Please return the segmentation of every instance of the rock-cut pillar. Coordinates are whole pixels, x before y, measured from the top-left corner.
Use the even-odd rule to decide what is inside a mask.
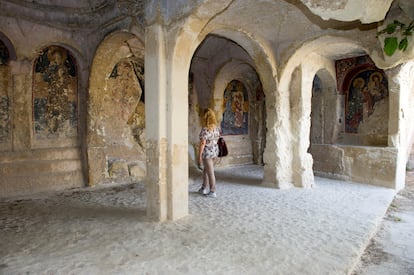
[[[167,53],[166,36],[163,27],[156,23],[147,28],[146,32],[145,55],[145,96],[146,104],[147,174],[146,180],[147,196],[147,216],[160,221],[175,220],[188,215],[188,159],[187,155],[188,145],[188,105],[187,92],[179,85],[180,81],[173,78],[171,60],[166,56],[173,56]]]

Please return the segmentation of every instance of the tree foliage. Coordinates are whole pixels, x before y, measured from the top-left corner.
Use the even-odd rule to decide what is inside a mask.
[[[414,20],[407,25],[397,20],[390,23],[383,29],[376,34],[379,35],[388,35],[384,40],[384,47],[383,49],[386,55],[391,56],[395,53],[397,49],[404,51],[408,48],[408,37],[411,36],[414,30]]]

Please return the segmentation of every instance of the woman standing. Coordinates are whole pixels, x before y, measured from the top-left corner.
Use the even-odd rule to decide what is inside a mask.
[[[199,135],[200,140],[199,149],[199,153],[198,162],[199,166],[203,163],[203,182],[201,187],[198,192],[207,196],[215,198],[216,197],[215,186],[216,181],[215,177],[214,166],[214,160],[218,155],[218,147],[217,142],[220,136],[220,130],[217,126],[217,123],[214,111],[209,108],[205,111],[204,116],[202,123],[202,128]],[[208,191],[207,186],[209,189]]]

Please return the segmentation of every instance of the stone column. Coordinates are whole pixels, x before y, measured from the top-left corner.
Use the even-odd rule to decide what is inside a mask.
[[[266,135],[266,143],[263,156],[264,166],[263,182],[261,183],[265,186],[282,189],[292,188],[292,169],[291,171],[292,156],[289,125],[289,102],[288,93],[278,90],[273,93],[266,93],[266,126],[267,130]],[[265,83],[266,80],[262,82]]]
[[[290,94],[291,118],[292,140],[294,144],[292,147],[293,154],[292,159],[293,181],[295,186],[309,188],[314,184],[314,179],[312,167],[313,163],[312,156],[307,151],[309,147],[310,133],[310,123],[311,101],[312,86],[313,76],[302,71],[302,67],[295,70],[292,76],[291,83],[291,89]]]
[[[187,85],[188,77],[188,72],[180,71],[180,68],[173,68],[173,62],[169,57],[173,58],[173,53],[167,54],[167,42],[165,30],[159,23],[155,23],[147,28],[146,33],[145,55],[146,119],[147,154],[147,215],[152,218],[161,221],[178,219],[188,214],[188,89]]]
[[[406,165],[409,155],[410,142],[409,135],[410,107],[409,105],[412,87],[410,87],[412,80],[412,75],[414,66],[412,62],[410,68],[410,64],[403,66],[399,66],[385,71],[388,79],[389,97],[389,108],[388,131],[388,146],[397,148],[397,159],[395,175],[394,189],[399,190],[405,186]]]

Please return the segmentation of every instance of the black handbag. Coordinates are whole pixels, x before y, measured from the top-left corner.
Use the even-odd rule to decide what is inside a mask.
[[[225,141],[223,137],[220,137],[218,140],[217,145],[218,143],[219,152],[218,157],[223,157],[228,155],[228,149]]]

